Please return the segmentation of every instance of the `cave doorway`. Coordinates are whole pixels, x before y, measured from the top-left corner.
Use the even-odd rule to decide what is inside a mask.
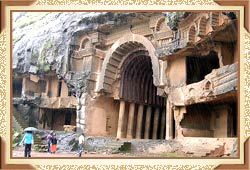
[[[219,60],[216,52],[212,51],[206,56],[187,56],[186,59],[186,85],[198,82],[204,79],[207,74],[211,73],[212,70],[218,68],[219,68]]]
[[[64,129],[64,125],[69,125],[76,126],[76,109],[74,108],[61,108],[57,109],[45,108],[41,108],[40,111],[40,123],[42,128],[48,130],[54,130],[63,131]]]
[[[209,103],[195,104],[187,106],[186,109],[187,112],[184,115],[184,117],[180,124],[180,125],[182,129],[183,136],[188,137],[214,137],[218,138],[235,137],[237,136],[237,107],[236,102],[232,101],[226,101],[228,102]]]
[[[13,93],[12,92],[13,97],[21,97],[22,91],[22,80],[24,79],[20,78],[16,78],[18,79],[13,79],[12,87],[12,91]]]

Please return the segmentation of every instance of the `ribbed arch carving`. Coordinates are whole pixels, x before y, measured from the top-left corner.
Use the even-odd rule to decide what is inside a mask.
[[[166,18],[162,17],[159,19],[158,20],[155,27],[155,31],[159,31],[165,28],[162,27],[166,27],[164,24],[165,19]]]
[[[219,24],[220,17],[220,13],[218,12],[212,12],[211,18],[211,22],[212,26],[218,26]]]
[[[199,34],[202,35],[206,35],[206,32],[207,20],[205,16],[203,16],[200,21],[199,26]]]
[[[189,42],[193,42],[194,43],[195,42],[196,34],[196,30],[195,25],[194,25],[190,27],[189,32]]]
[[[152,65],[150,61],[150,57],[148,56],[146,51],[138,51],[133,53],[129,56],[126,59],[123,63],[121,70],[121,79],[120,92],[119,96],[121,100],[123,100],[136,103],[154,105],[162,106],[164,105],[163,101],[160,96],[157,96],[157,88],[153,85],[152,70]]]
[[[116,79],[118,74],[120,70],[120,66],[123,65],[123,62],[129,55],[132,51],[140,51],[140,49],[144,49],[147,51],[149,58],[150,63],[152,64],[151,67],[153,74],[152,73],[153,80],[153,84],[156,86],[160,85],[159,84],[159,63],[158,59],[155,55],[155,49],[153,45],[148,39],[143,36],[137,34],[129,33],[128,33],[114,43],[106,54],[99,77],[98,78],[98,82],[96,88],[96,92],[103,91],[110,93],[112,92],[112,85]]]

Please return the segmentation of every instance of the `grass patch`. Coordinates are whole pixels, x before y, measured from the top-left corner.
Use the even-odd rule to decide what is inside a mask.
[[[124,143],[119,150],[120,152],[125,153],[130,153],[131,151],[131,143],[129,142],[124,142]]]
[[[33,148],[35,151],[39,151],[41,148],[41,146],[39,145],[34,145]]]
[[[12,130],[12,136],[13,137],[12,140],[13,138],[12,143],[13,144],[19,143],[22,139],[22,134],[21,134],[15,130]]]
[[[14,144],[19,143],[22,139],[22,137],[20,135],[18,136],[17,137],[13,139],[12,144]]]

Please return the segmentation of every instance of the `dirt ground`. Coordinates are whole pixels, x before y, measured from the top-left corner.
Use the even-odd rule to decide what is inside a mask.
[[[77,152],[74,152],[70,153],[57,151],[55,154],[51,154],[46,152],[40,152],[34,150],[34,148],[31,152],[31,157],[57,157],[74,158],[79,158],[77,154]],[[85,158],[89,158],[112,157],[134,157],[134,156],[130,154],[131,155],[121,154],[103,154],[89,153],[85,153],[80,157]],[[24,157],[24,147],[22,146],[20,147],[15,147],[17,148],[13,149],[12,156],[16,158],[20,158]]]
[[[110,142],[105,144],[104,145],[103,140],[107,142],[108,139],[102,140],[95,140],[90,146],[97,146],[98,144],[102,146],[97,149],[91,149],[86,146],[85,150],[86,152],[81,156],[84,158],[102,158],[117,157],[122,158],[129,157],[143,157],[147,158],[152,157],[210,157],[233,157],[237,156],[237,149],[235,150],[236,147],[233,145],[236,143],[236,139],[232,138],[223,139],[209,138],[184,138],[186,139],[171,141],[149,140],[132,140],[131,143],[132,145],[131,150],[124,150],[126,151],[119,150],[118,152],[114,152],[110,149],[112,146]],[[47,153],[45,149],[43,152],[39,152],[32,147],[31,157],[59,157],[74,158],[78,158],[77,151],[71,151],[65,148],[63,143],[57,147],[58,151],[54,154]],[[15,146],[13,149],[12,157],[24,157],[24,146]],[[93,144],[95,141],[95,145]]]

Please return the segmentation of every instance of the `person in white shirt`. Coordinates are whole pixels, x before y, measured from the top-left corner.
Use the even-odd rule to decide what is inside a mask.
[[[79,137],[79,153],[78,154],[80,158],[81,156],[83,151],[84,139],[85,141],[84,133],[82,133]]]

